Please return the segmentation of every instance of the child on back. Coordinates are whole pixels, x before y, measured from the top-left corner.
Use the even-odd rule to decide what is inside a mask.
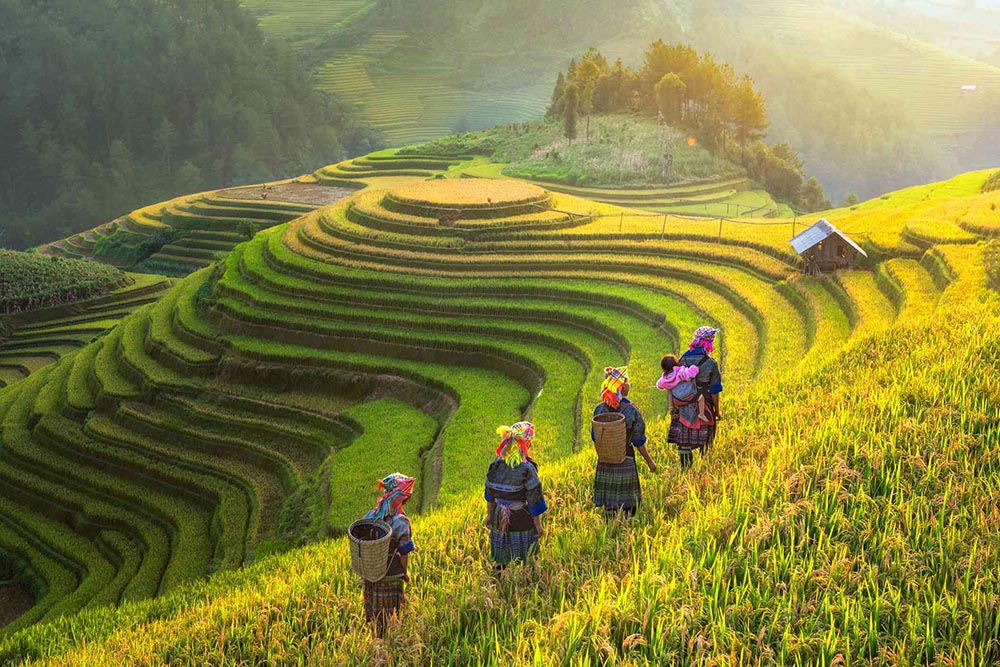
[[[661,360],[661,366],[663,374],[656,384],[657,388],[661,390],[669,390],[673,399],[683,407],[691,406],[693,402],[697,397],[697,411],[681,410],[681,419],[690,427],[696,427],[696,422],[688,417],[693,417],[699,422],[708,422],[708,418],[705,412],[705,396],[699,392],[695,381],[700,372],[699,366],[681,366],[674,355],[666,355]]]

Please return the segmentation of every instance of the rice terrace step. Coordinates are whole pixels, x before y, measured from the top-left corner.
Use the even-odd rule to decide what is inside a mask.
[[[1000,71],[992,40],[1000,21],[990,2],[861,2],[633,3],[280,0],[130,3],[52,0],[13,4],[0,53],[11,83],[0,112],[9,166],[0,164],[0,198],[8,207],[0,249],[0,665],[489,665],[874,665],[1000,665],[1000,207],[999,137],[989,121]]]

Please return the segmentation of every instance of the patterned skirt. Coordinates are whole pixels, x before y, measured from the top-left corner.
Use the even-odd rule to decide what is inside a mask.
[[[363,597],[366,619],[369,623],[375,621],[383,623],[391,616],[399,614],[405,606],[404,583],[402,579],[384,579],[378,582],[364,582]]]
[[[515,561],[524,561],[530,556],[536,554],[539,550],[539,541],[537,532],[533,529],[526,531],[501,531],[494,527],[490,533],[490,539],[491,555],[494,562],[500,565],[505,565]]]
[[[595,473],[594,484],[594,505],[609,511],[617,511],[621,510],[634,511],[641,503],[641,489],[635,458],[628,457],[620,464],[611,464],[598,462]]]
[[[668,442],[675,444],[680,451],[691,451],[697,449],[706,449],[711,446],[715,438],[717,425],[702,425],[701,428],[695,429],[685,426],[680,420],[675,409],[672,413],[668,436]]]

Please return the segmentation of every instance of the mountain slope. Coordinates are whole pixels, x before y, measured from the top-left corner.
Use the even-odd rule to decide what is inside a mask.
[[[299,3],[293,14],[272,0],[253,0],[252,7],[266,13],[262,26],[279,34],[288,34],[288,22],[306,7],[317,8],[310,28],[300,25],[294,33],[316,68],[318,85],[358,105],[360,117],[380,128],[391,145],[401,145],[462,131],[539,117],[547,106],[556,72],[590,46],[634,64],[652,40],[687,41],[723,57],[754,77],[769,99],[772,139],[793,144],[805,158],[807,172],[818,174],[832,197],[839,200],[850,190],[865,196],[962,171],[988,167],[1000,160],[999,112],[1000,69],[900,35],[863,19],[848,6],[834,8],[818,0],[675,3],[635,0],[624,3],[558,3],[545,0],[518,2],[371,2],[348,18],[337,12],[326,22],[319,3]],[[974,93],[962,92],[962,85],[978,85]]]
[[[796,274],[786,225],[732,225],[719,240],[716,224],[670,218],[663,228],[631,213],[510,180],[430,178],[455,168],[448,160],[379,154],[338,166],[339,180],[368,186],[353,198],[264,232],[229,254],[221,268],[192,274],[154,306],[130,316],[102,341],[0,393],[1,453],[0,546],[38,587],[37,605],[2,636],[0,656],[12,660],[50,655],[54,664],[271,661],[551,663],[569,659],[651,662],[736,655],[743,659],[829,663],[839,654],[880,664],[953,658],[968,664],[990,655],[989,639],[999,626],[990,602],[1000,591],[996,554],[985,547],[997,538],[997,469],[991,462],[1000,416],[995,372],[954,374],[953,367],[991,366],[997,296],[988,286],[986,238],[996,234],[998,192],[974,194],[985,173],[899,195],[845,214],[856,237],[880,252],[872,269],[815,279]],[[693,328],[707,321],[722,326],[727,420],[718,448],[687,477],[673,469],[646,482],[646,510],[630,525],[607,524],[588,508],[591,454],[586,419],[605,365],[629,362],[657,457],[668,462],[663,397],[652,388],[660,353],[680,348]],[[417,571],[407,620],[386,646],[358,631],[359,605],[341,540],[311,547],[187,588],[184,583],[267,556],[268,550],[338,533],[359,512],[375,478],[399,468],[420,473]],[[493,455],[495,425],[529,415],[538,427],[537,457],[554,507],[539,569],[493,583],[486,574],[483,539],[470,538],[469,526],[478,525],[481,472]],[[441,226],[441,213],[458,208],[458,219]],[[942,216],[957,223],[935,231]]]
[[[233,0],[203,2],[134,0],[58,0],[36,3],[2,0],[0,12],[5,18],[0,40],[0,142],[6,149],[0,169],[0,207],[8,234],[4,242],[22,248],[65,237],[127,212],[145,202],[195,190],[296,174],[308,167],[370,148],[364,133],[355,128],[349,114],[311,86],[308,71],[291,51],[265,39],[252,17]]]

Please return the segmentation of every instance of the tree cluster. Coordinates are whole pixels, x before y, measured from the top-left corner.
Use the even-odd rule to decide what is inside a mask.
[[[802,161],[788,144],[770,147],[763,143],[768,122],[765,100],[748,75],[739,76],[730,64],[716,60],[710,53],[700,54],[690,46],[668,44],[660,40],[648,47],[640,69],[627,68],[620,59],[611,64],[598,50],[591,48],[580,59],[571,62],[567,71],[558,74],[548,113],[563,119],[565,135],[570,141],[577,139],[582,118],[584,138],[589,139],[590,116],[595,113],[630,112],[659,117],[663,123],[683,129],[704,145],[743,165],[751,178],[758,180],[773,194],[810,211],[830,207],[819,182],[804,175]]]
[[[102,295],[122,285],[127,277],[117,268],[88,261],[59,259],[30,254],[0,250],[0,315],[71,303]]]
[[[985,244],[984,253],[984,260],[987,277],[992,288],[996,290],[1000,291],[1000,241],[992,240]]]
[[[999,171],[994,172],[987,178],[982,187],[981,191],[984,193],[1000,190],[1000,169]]]
[[[285,46],[265,41],[254,18],[233,0],[0,0],[0,142],[5,148],[0,168],[0,205],[13,247],[23,247],[66,236],[111,219],[140,205],[188,192],[291,175],[372,148],[372,135],[352,122],[350,115],[331,98],[315,90],[306,67]]]

